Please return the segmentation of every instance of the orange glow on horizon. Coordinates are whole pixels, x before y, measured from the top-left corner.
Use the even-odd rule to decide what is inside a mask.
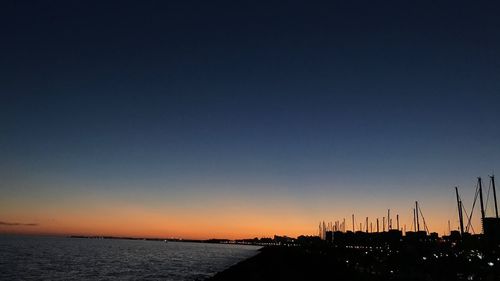
[[[270,194],[259,199],[248,195],[227,195],[222,196],[190,195],[188,199],[176,199],[169,203],[158,202],[148,197],[131,199],[102,197],[88,195],[76,196],[57,201],[45,201],[39,198],[6,202],[0,204],[1,222],[36,223],[38,226],[6,225],[0,224],[0,233],[107,236],[117,236],[163,238],[203,239],[217,238],[238,239],[284,235],[295,237],[302,235],[318,235],[318,225],[319,221],[332,222],[346,218],[347,230],[352,230],[351,214],[355,213],[356,219],[355,229],[359,230],[359,223],[364,223],[367,215],[372,223],[378,217],[382,226],[382,217],[387,215],[387,209],[379,206],[390,206],[394,228],[396,224],[396,214],[400,214],[400,227],[411,231],[413,201],[391,198],[377,198],[368,194],[361,199],[345,197],[338,198],[330,194],[317,194],[313,197],[294,198],[285,194]],[[442,197],[437,196],[423,201],[421,205],[429,230],[441,236],[448,233],[448,220],[450,220],[452,230],[458,229],[454,198],[445,190]],[[476,212],[473,222],[476,233],[481,231]]]
[[[37,220],[38,226],[0,226],[0,233],[39,234],[62,235],[119,236],[157,238],[209,239],[216,238],[238,239],[260,237],[271,237],[276,234],[294,237],[301,235],[317,235],[318,223],[322,218],[314,219],[305,215],[295,213],[291,210],[287,210],[288,216],[263,212],[249,213],[238,212],[234,210],[223,213],[187,214],[180,215],[176,214],[169,215],[154,213],[148,211],[133,209],[118,209],[107,208],[105,209],[95,210],[91,213],[68,212],[51,219],[40,216]],[[447,219],[437,214],[425,218],[430,231],[436,231],[441,236],[447,232]],[[400,229],[406,224],[406,230],[411,231],[411,216],[400,214]],[[6,221],[19,222],[30,222],[25,215],[14,215],[3,219]],[[359,224],[363,222],[363,230],[366,216],[357,213],[355,227],[359,231]],[[347,230],[352,230],[351,215],[345,215],[346,219]],[[395,212],[393,209],[393,227],[396,227]],[[380,228],[382,229],[382,214],[380,218]],[[371,222],[375,221],[376,217],[369,217]],[[451,229],[456,229],[454,222]],[[343,220],[340,216],[335,219]],[[324,217],[326,222],[331,221]],[[423,230],[423,222],[420,226]],[[383,214],[383,210],[378,213]]]

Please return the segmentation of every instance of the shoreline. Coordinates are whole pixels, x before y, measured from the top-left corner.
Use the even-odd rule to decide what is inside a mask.
[[[146,238],[136,237],[104,236],[92,236],[74,235],[69,236],[60,236],[63,237],[73,239],[87,239],[110,240],[126,240],[147,241],[170,242],[193,243],[221,244],[224,245],[237,245],[250,246],[261,247],[263,246],[255,243],[239,242],[238,240],[220,239],[208,239],[204,240],[198,239],[191,239],[169,238]]]
[[[330,259],[331,257],[324,256],[319,250],[305,247],[290,247],[270,246],[259,249],[257,254],[234,265],[205,280],[208,281],[216,281],[239,280],[247,281],[262,280],[316,280],[325,277],[325,269],[331,270],[335,271],[337,276],[348,276],[346,268],[340,264]],[[359,280],[350,278],[349,280]]]
[[[217,281],[240,280],[245,281],[268,280],[278,281],[303,280],[319,280],[324,279],[343,280],[412,280],[416,281],[427,280],[500,280],[500,267],[489,265],[485,262],[471,261],[468,255],[459,256],[451,255],[441,258],[427,257],[423,259],[419,250],[401,248],[397,250],[369,251],[362,249],[355,249],[339,247],[325,247],[303,246],[294,247],[270,246],[259,249],[257,254],[234,265],[204,280],[207,281]]]

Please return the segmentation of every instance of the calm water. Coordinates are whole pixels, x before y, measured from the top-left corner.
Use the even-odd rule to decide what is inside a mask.
[[[73,238],[37,237],[7,236],[0,236],[0,280],[202,280],[240,261],[256,254],[258,247],[250,246],[172,242],[166,243],[155,241],[81,239]]]

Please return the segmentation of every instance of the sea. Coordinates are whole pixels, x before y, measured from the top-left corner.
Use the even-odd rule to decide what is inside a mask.
[[[257,254],[259,247],[247,245],[197,243],[136,240],[74,238],[58,237],[41,237],[0,235],[0,280],[190,280],[204,280],[225,269],[241,261]]]

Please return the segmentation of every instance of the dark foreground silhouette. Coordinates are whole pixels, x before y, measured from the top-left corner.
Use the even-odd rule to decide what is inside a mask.
[[[493,261],[491,257],[478,256],[473,252],[443,252],[425,253],[411,249],[390,250],[386,248],[382,249],[323,247],[299,246],[295,247],[264,247],[259,254],[232,267],[219,273],[208,280],[213,281],[238,280],[374,280],[500,280],[500,273],[497,258]]]

